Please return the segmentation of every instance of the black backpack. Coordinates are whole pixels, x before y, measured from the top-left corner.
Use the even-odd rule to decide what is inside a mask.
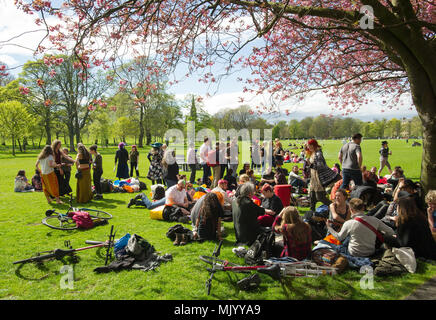
[[[375,188],[369,186],[365,186],[361,185],[363,186],[358,186],[351,192],[349,197],[350,199],[354,198],[358,198],[362,200],[364,203],[366,207],[374,205],[376,205],[381,201],[383,200],[383,195]]]
[[[327,228],[325,222],[325,218],[314,216],[312,211],[308,211],[304,216],[303,220],[310,225],[311,229],[312,241],[320,240],[325,238],[327,234]]]
[[[147,186],[144,182],[140,181],[139,182],[140,191],[147,190]]]
[[[176,239],[176,233],[181,233],[188,234],[188,235],[193,232],[187,228],[183,227],[181,224],[177,224],[169,228],[166,234],[166,237],[173,241]]]
[[[101,185],[102,193],[111,193],[113,190],[113,185],[111,180],[107,179],[101,178],[100,183]]]
[[[264,264],[263,260],[270,258],[273,255],[275,243],[275,234],[271,231],[266,231],[260,234],[259,234],[257,238],[250,247],[244,257],[246,263],[250,265],[262,265]]]

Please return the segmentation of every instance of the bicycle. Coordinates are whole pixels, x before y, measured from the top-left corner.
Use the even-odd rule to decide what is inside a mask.
[[[217,244],[211,256],[202,256],[198,257],[205,263],[212,265],[212,269],[206,268],[210,272],[210,277],[205,284],[208,296],[210,293],[214,274],[218,271],[229,271],[239,273],[248,273],[255,271],[268,275],[274,280],[280,281],[284,277],[288,277],[292,276],[297,277],[312,277],[322,275],[333,275],[337,274],[337,269],[333,267],[320,266],[311,261],[299,261],[296,259],[290,257],[282,258],[272,258],[265,260],[264,259],[265,265],[250,266],[243,266],[230,262],[226,260],[218,259],[223,241],[220,241],[217,248]]]
[[[41,263],[44,261],[52,260],[53,259],[60,260],[67,256],[72,256],[76,253],[82,251],[90,249],[102,247],[107,247],[106,251],[105,266],[112,257],[112,253],[111,249],[114,245],[115,234],[113,231],[113,224],[107,241],[98,241],[86,240],[85,243],[93,245],[90,246],[74,249],[70,246],[70,241],[65,241],[64,243],[67,249],[56,249],[48,251],[40,252],[36,253],[33,257],[13,262],[13,264],[37,263]]]
[[[96,209],[84,208],[76,208],[72,206],[72,195],[69,201],[69,207],[66,213],[59,213],[52,209],[46,211],[45,213],[46,217],[42,221],[43,224],[51,228],[59,230],[73,230],[78,228],[75,221],[69,215],[70,212],[83,211],[88,212],[90,216],[94,223],[106,221],[112,218],[112,215],[104,211]]]

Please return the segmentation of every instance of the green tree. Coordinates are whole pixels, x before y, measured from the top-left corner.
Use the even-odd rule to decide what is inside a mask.
[[[12,153],[15,157],[15,141],[20,139],[28,135],[28,129],[33,121],[31,116],[28,112],[26,108],[18,101],[13,100],[0,103],[0,129],[5,136],[10,138],[12,142]]]

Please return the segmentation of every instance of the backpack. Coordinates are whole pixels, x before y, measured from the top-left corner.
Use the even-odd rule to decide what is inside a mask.
[[[82,211],[73,211],[68,214],[76,224],[76,226],[80,229],[89,229],[95,226],[88,212]]]
[[[362,200],[364,203],[366,207],[377,204],[384,199],[381,193],[375,188],[367,186],[357,186],[350,194],[350,199],[354,198],[358,198]]]
[[[308,211],[304,216],[303,220],[311,226],[312,234],[312,241],[314,241],[324,239],[327,233],[327,228],[325,223],[325,219],[321,217],[313,216],[313,212],[312,211]]]
[[[162,215],[163,220],[171,222],[179,221],[179,219],[183,217],[183,213],[180,207],[168,206],[166,205],[163,210]]]
[[[315,216],[325,218],[329,218],[329,207],[326,205],[324,204],[315,209]]]
[[[145,190],[147,190],[147,186],[144,182],[140,181],[139,182],[140,191]]]
[[[113,185],[111,180],[107,179],[101,178],[101,181],[100,179],[102,193],[111,193],[113,190]]]
[[[173,241],[176,239],[176,233],[192,234],[192,231],[184,227],[180,224],[178,224],[169,228],[166,234],[166,237]]]
[[[263,260],[270,258],[273,255],[275,243],[275,234],[271,231],[267,231],[258,235],[257,239],[253,243],[248,250],[244,257],[246,263],[250,265],[262,265],[264,264]]]

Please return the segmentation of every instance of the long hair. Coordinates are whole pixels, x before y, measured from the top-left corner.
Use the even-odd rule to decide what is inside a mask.
[[[50,155],[53,155],[53,150],[51,146],[50,145],[46,145],[38,156],[38,158],[36,159],[41,160],[46,158]]]
[[[86,147],[81,143],[79,143],[78,146],[78,154],[81,155],[82,155],[82,159],[89,160],[90,158],[90,154]]]
[[[416,199],[415,201],[414,197],[409,196],[407,197],[403,197],[398,199],[397,202],[397,206],[398,218],[396,222],[396,226],[398,226],[406,223],[409,221],[413,220],[424,219],[425,221],[425,216],[419,209],[416,204]]]
[[[215,224],[216,220],[215,217],[218,217],[223,215],[223,209],[221,204],[219,201],[217,194],[211,192],[206,194],[201,207],[199,211],[199,217],[203,217],[202,222],[204,225],[208,219],[212,219],[214,224]]]
[[[314,151],[315,153],[318,149],[322,148],[321,147],[318,143],[316,139],[311,139],[307,142],[307,146],[306,153],[307,157],[309,157],[313,154],[312,153],[308,147],[309,145],[313,146],[313,147],[315,151]]]
[[[61,144],[61,141],[57,139],[53,141],[51,146],[52,146],[53,153],[56,153],[57,146]],[[59,152],[61,152],[60,148],[58,151]]]
[[[289,206],[282,209],[282,221],[281,225],[288,224],[289,226],[288,231],[292,239],[294,239],[298,242],[303,242],[307,240],[308,236],[309,229],[307,224],[302,220],[296,207]]]

